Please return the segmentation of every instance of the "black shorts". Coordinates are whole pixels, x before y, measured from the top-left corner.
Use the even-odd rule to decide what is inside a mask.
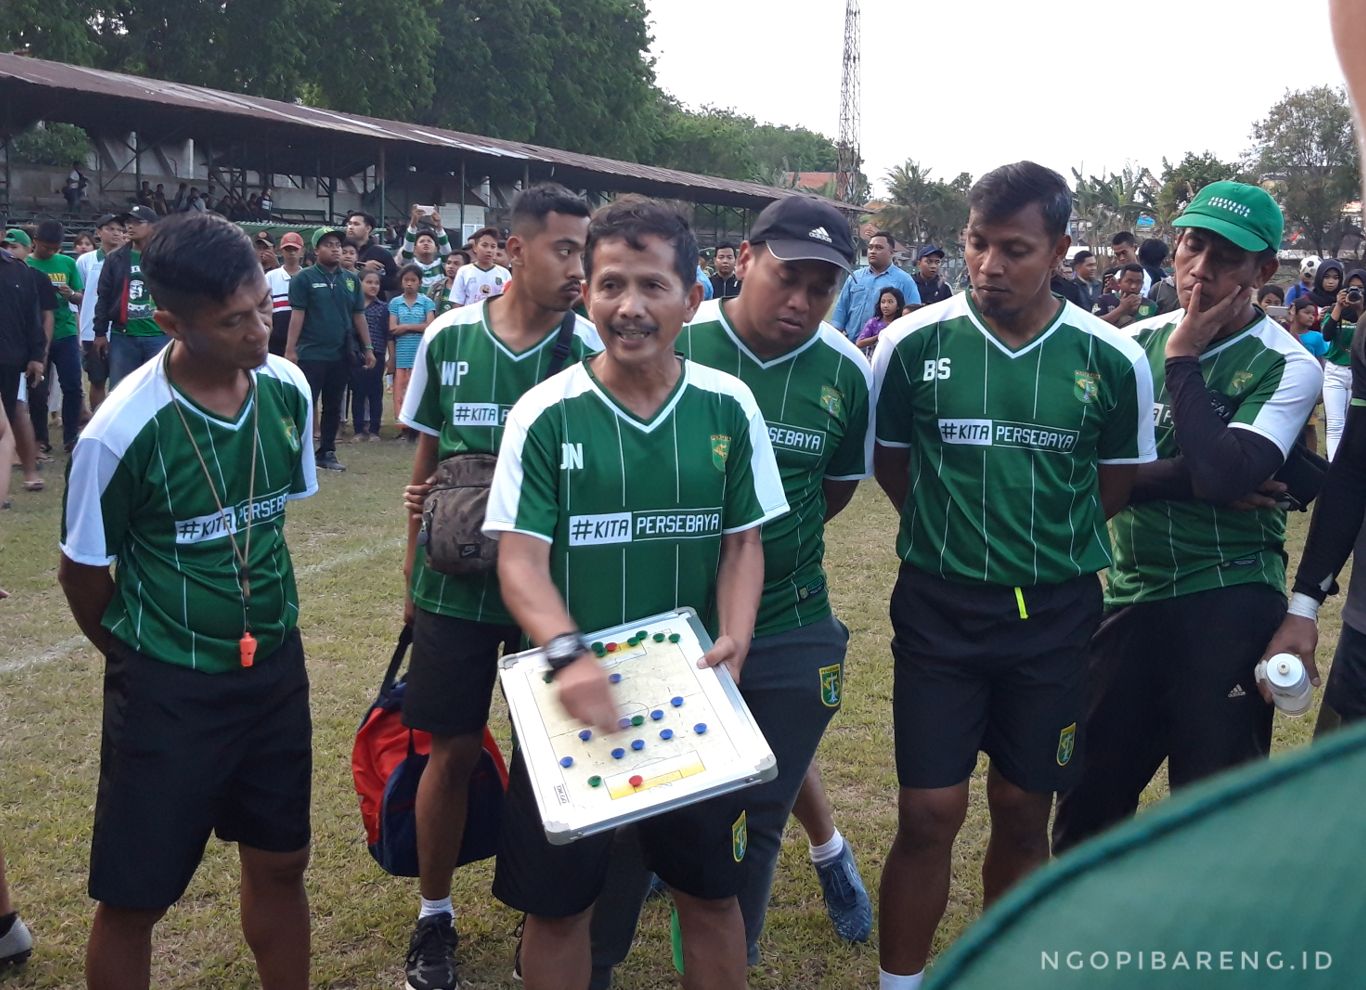
[[[212,675],[154,660],[114,640],[106,661],[101,759],[88,888],[91,898],[119,909],[162,910],[179,900],[199,864],[210,835],[268,852],[293,852],[309,845],[312,756],[308,682],[300,637],[296,629],[279,649],[250,668]]]
[[[1346,723],[1359,721],[1366,717],[1366,635],[1343,622],[1322,702],[1329,707]]]
[[[16,416],[16,408],[21,375],[25,373],[26,366],[13,366],[0,364],[0,405],[4,410],[7,418],[12,424]]]
[[[1015,587],[949,582],[903,565],[890,601],[895,669],[893,701],[897,774],[901,787],[936,788],[956,785],[970,778],[980,749],[1005,778],[1024,790],[1041,793],[1062,789],[1079,764],[1085,708],[1084,677],[1087,642],[1101,620],[1102,602],[1099,581],[1092,574],[1059,584]]]
[[[488,720],[501,645],[504,653],[517,651],[521,634],[516,626],[485,623],[433,613],[419,607],[415,611],[412,649],[403,704],[403,722],[406,726],[441,736],[457,736],[481,733]]]
[[[513,755],[507,799],[504,807],[493,895],[513,909],[546,918],[570,917],[588,909],[600,895],[607,877],[615,831],[607,831],[560,846],[548,843],[520,748]],[[746,876],[745,854],[749,843],[744,789],[637,822],[636,826],[645,866],[671,887],[700,899],[717,900],[738,895]]]
[[[278,356],[284,356],[287,346],[288,330],[292,309],[272,313],[272,328],[268,344],[269,353]]]
[[[107,350],[102,353],[94,348],[94,341],[83,341],[81,345],[82,353],[82,366],[91,384],[96,385],[105,383],[109,377],[109,367]]]

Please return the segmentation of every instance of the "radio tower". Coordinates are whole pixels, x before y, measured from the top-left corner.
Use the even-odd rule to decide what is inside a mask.
[[[861,163],[860,146],[860,80],[861,72],[860,41],[861,37],[859,0],[846,0],[846,9],[842,69],[840,124],[837,157],[836,194],[841,201],[850,202],[854,196],[858,170]]]

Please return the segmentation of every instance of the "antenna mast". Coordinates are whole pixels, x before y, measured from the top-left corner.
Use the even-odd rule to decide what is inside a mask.
[[[859,137],[861,130],[860,111],[861,43],[860,10],[858,0],[846,0],[846,10],[842,68],[841,102],[839,136],[837,151],[836,195],[841,201],[850,202],[854,195],[861,158]]]

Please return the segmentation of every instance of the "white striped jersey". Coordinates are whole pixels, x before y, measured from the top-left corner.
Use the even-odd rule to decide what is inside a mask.
[[[265,276],[271,296],[273,314],[289,313],[291,309],[289,294],[290,273],[282,265],[267,272]]]
[[[515,353],[493,334],[487,319],[487,302],[452,310],[436,318],[423,334],[414,361],[411,381],[399,418],[404,424],[438,438],[439,460],[461,452],[498,453],[503,439],[505,421],[514,403],[546,376],[559,326],[535,345]],[[490,623],[512,623],[499,594],[496,573],[468,576],[447,576],[426,566],[426,552],[417,553],[411,587],[414,603],[428,612]],[[601,349],[601,342],[591,321],[577,317],[567,364]]]
[[[897,554],[917,569],[950,580],[1017,586],[1057,583],[1104,569],[1110,562],[1110,547],[1097,483],[1098,464],[1134,464],[1154,460],[1151,375],[1142,348],[1099,319],[1062,300],[1045,329],[1020,349],[1010,349],[991,331],[967,292],[904,316],[882,331],[873,362],[877,444],[909,448],[909,493],[902,511]]]
[[[298,367],[273,355],[253,373],[254,394],[230,421],[208,412],[170,385],[162,358],[147,361],[112,390],[83,431],[73,451],[64,495],[61,549],[75,563],[103,568],[116,561],[114,596],[102,625],[124,644],[155,659],[215,674],[239,668],[245,608],[230,533],[246,552],[246,523],[252,520],[248,572],[251,591],[249,617],[260,658],[268,657],[298,623],[298,602],[291,560],[284,534],[286,501],[311,495],[317,488],[313,458],[311,389]],[[259,433],[254,492],[250,487],[253,419]],[[195,443],[208,467],[214,490],[210,492]],[[194,443],[187,437],[176,403],[193,433]]]
[[[550,542],[551,576],[579,628],[592,631],[682,606],[692,606],[715,634],[716,577],[723,535],[761,525],[789,511],[765,423],[750,390],[732,376],[683,359],[680,377],[672,393],[647,423],[622,406],[596,378],[588,362],[582,362],[534,388],[512,409],[491,492],[484,526],[486,533],[519,532]]]
[[[1107,590],[1107,602],[1117,605],[1169,598],[1215,588],[1261,582],[1285,590],[1285,512],[1277,507],[1244,511],[1193,499],[1148,501],[1132,504],[1114,517],[1115,559]],[[1231,428],[1248,430],[1275,443],[1284,456],[1294,444],[1317,401],[1323,376],[1317,360],[1283,328],[1259,311],[1250,325],[1202,353],[1199,364],[1209,393]],[[1179,309],[1130,327],[1147,354],[1157,392],[1153,410],[1159,457],[1180,456],[1165,378],[1165,346],[1185,314]]]
[[[806,342],[781,356],[762,361],[743,342],[728,319],[721,299],[704,302],[678,339],[676,348],[691,360],[733,374],[752,390],[766,423],[791,512],[764,525],[762,534],[765,557],[765,584],[754,635],[770,635],[815,622],[831,613],[824,562],[825,479],[858,481],[872,474],[873,435],[870,411],[871,369],[860,351],[841,333],[824,322]]]

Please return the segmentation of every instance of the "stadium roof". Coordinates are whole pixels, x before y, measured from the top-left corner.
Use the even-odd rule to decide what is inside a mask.
[[[571,186],[613,192],[632,192],[728,207],[760,209],[776,198],[806,193],[737,180],[696,174],[397,121],[369,117],[0,52],[0,123],[12,133],[38,120],[73,123],[99,135],[134,132],[149,143],[187,139],[233,145],[233,157],[248,168],[292,174],[354,175],[376,162],[379,149],[386,149],[391,173],[401,162],[449,173],[463,160],[471,177],[483,175],[506,181],[555,179]],[[848,212],[860,212],[858,206],[834,203]]]

